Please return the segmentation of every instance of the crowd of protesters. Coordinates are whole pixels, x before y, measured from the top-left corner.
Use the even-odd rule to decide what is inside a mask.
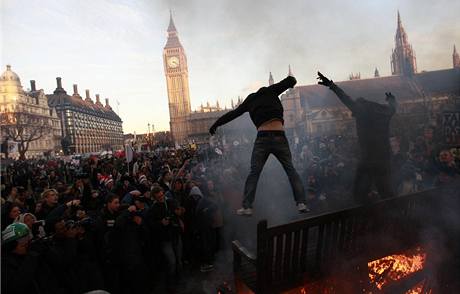
[[[241,153],[250,154],[250,142],[241,142],[228,148],[182,149],[138,154],[128,165],[125,158],[90,156],[86,158],[16,161],[7,167],[2,174],[2,293],[80,293],[96,289],[104,289],[112,293],[151,293],[156,284],[164,284],[165,289],[171,290],[184,281],[184,267],[190,267],[205,272],[212,271],[215,254],[224,245],[222,230],[234,207],[240,205],[225,194],[226,186],[242,190],[245,173],[249,169],[247,160],[242,159]],[[302,140],[293,145],[293,161],[302,175],[307,192],[308,204],[314,213],[350,204],[353,198],[345,196],[351,191],[357,152],[356,138],[350,136],[324,136]],[[450,182],[460,177],[460,149],[441,146],[427,131],[423,129],[412,138],[391,137],[392,151],[393,186],[397,194],[409,193]]]
[[[333,136],[321,136],[310,139],[306,139],[297,144],[292,144],[296,147],[293,154],[296,167],[303,175],[304,183],[307,188],[307,197],[313,211],[324,210],[341,207],[353,203],[351,192],[359,151],[356,137],[335,135]],[[460,180],[460,146],[447,145],[443,143],[442,130],[430,126],[412,129],[410,134],[394,136],[390,138],[392,153],[391,158],[392,188],[396,195],[401,195],[415,192]],[[377,198],[377,191],[373,192]]]
[[[2,175],[2,233],[3,248],[2,253],[2,293],[80,293],[96,289],[104,289],[111,293],[151,293],[156,283],[166,283],[164,287],[171,290],[183,281],[183,265],[195,266],[203,272],[212,271],[215,253],[219,249],[225,209],[218,178],[212,168],[206,168],[200,154],[191,150],[175,150],[138,155],[129,167],[124,158],[108,158],[102,159],[97,156],[76,159],[66,162],[62,160],[34,160],[12,163]]]

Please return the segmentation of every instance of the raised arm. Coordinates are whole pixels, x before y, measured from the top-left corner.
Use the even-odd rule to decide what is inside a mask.
[[[233,110],[228,112],[222,116],[210,127],[209,132],[212,135],[214,135],[216,131],[217,127],[218,127],[227,123],[238,117],[248,110],[247,102],[248,98],[246,98],[237,108]]]
[[[279,82],[268,87],[268,89],[274,91],[276,94],[278,96],[285,91],[290,88],[293,88],[297,81],[294,76],[289,76]]]
[[[329,87],[338,97],[342,102],[344,104],[353,112],[355,108],[356,103],[352,100],[353,99],[349,96],[339,87],[331,80],[330,80],[323,75],[318,71],[318,75],[317,79],[320,80],[318,84]]]

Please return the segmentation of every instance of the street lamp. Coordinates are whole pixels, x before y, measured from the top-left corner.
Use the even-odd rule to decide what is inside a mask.
[[[152,146],[153,144],[155,133],[155,128],[153,122],[152,124],[152,139],[151,137],[152,141]]]
[[[150,152],[151,148],[151,140],[150,136],[151,138],[150,131],[150,123],[148,123],[148,128],[147,141],[148,147]]]

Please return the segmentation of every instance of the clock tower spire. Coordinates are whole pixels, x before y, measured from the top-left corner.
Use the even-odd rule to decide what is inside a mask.
[[[172,17],[172,13],[170,10],[170,19],[167,31],[168,37],[163,51],[164,67],[167,85],[170,120],[170,128],[174,141],[179,144],[185,142],[189,132],[189,116],[191,112],[189,88],[187,60],[184,48],[182,46],[179,40],[178,33]]]

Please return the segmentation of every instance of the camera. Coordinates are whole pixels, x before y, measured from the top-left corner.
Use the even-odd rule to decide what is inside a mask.
[[[67,229],[77,228],[78,227],[82,227],[86,229],[94,223],[93,219],[89,217],[86,217],[82,219],[78,221],[77,221],[70,219],[64,222]]]
[[[77,226],[76,225],[77,222],[71,219],[70,220],[66,220],[65,223],[66,230],[67,229],[71,229]]]
[[[166,219],[170,221],[169,225],[173,227],[179,227],[179,223],[177,219],[177,216],[173,214],[168,214],[166,217]]]
[[[86,217],[77,222],[77,225],[82,227],[86,228],[92,225],[93,223],[94,225],[94,220],[90,217]]]
[[[45,236],[44,226],[45,228],[45,221],[43,220],[36,220],[32,225],[31,231],[32,231],[33,236],[38,236],[36,237],[40,238]]]

